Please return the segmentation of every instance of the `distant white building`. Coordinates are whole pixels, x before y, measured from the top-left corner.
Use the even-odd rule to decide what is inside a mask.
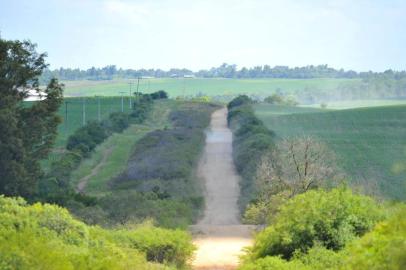
[[[41,91],[39,92],[35,91],[37,90],[31,89],[26,93],[28,94],[27,98],[24,99],[24,101],[38,101],[43,100],[45,99],[47,94]]]
[[[195,75],[191,74],[189,75],[185,75],[182,77],[187,78],[195,78]]]

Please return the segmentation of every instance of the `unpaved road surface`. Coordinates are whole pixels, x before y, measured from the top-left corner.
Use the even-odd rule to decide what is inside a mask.
[[[204,181],[206,206],[203,218],[195,225],[191,226],[191,230],[194,236],[194,242],[198,249],[195,255],[195,259],[193,263],[193,268],[201,270],[204,269],[210,270],[221,269],[234,269],[237,267],[243,248],[251,244],[253,227],[240,224],[237,202],[239,194],[239,177],[236,172],[232,158],[232,134],[230,130],[227,126],[226,116],[228,111],[224,108],[213,113],[209,130],[206,137],[206,143],[203,155],[200,161],[198,171],[198,176]]]

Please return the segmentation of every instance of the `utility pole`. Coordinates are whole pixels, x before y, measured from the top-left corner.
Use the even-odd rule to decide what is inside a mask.
[[[67,132],[68,128],[68,103],[70,102],[66,101],[65,102],[65,132]]]
[[[121,95],[121,112],[124,112],[124,101],[123,97],[125,96],[122,96],[126,93],[124,92],[119,92]]]
[[[183,75],[183,99],[185,99],[186,84],[185,78]]]
[[[97,96],[98,100],[98,121],[101,122],[101,107],[100,100],[100,96]]]
[[[136,91],[137,95],[137,101],[139,101],[139,86],[140,78],[138,75],[137,82],[137,87]]]
[[[82,109],[83,123],[82,123],[84,127],[86,123],[86,111],[85,98],[83,98],[82,101]]]
[[[130,82],[129,85],[130,85],[129,98],[129,107],[131,111],[132,108],[132,86],[133,82]]]

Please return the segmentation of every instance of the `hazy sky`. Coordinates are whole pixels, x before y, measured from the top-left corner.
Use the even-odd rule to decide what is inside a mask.
[[[381,71],[390,68],[398,70],[406,69],[406,1],[402,0],[149,0],[0,0],[0,28],[2,39],[29,39],[38,44],[39,51],[48,51],[48,60],[52,68],[65,67],[78,67],[82,68],[97,67],[112,64],[125,68],[156,68],[185,67],[195,70],[219,65],[224,62],[236,64],[240,67],[268,64],[272,66],[277,65],[302,66],[312,64],[326,64],[338,68]]]

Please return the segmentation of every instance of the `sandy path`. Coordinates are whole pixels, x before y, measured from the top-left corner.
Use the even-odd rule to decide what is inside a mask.
[[[198,173],[199,177],[204,180],[206,190],[205,194],[206,206],[204,216],[198,224],[191,226],[191,230],[194,235],[194,242],[198,249],[193,264],[193,269],[235,269],[238,264],[238,258],[243,248],[251,244],[251,236],[252,226],[241,225],[239,218],[239,212],[237,204],[239,193],[239,177],[235,170],[232,158],[232,134],[230,130],[227,126],[226,116],[228,111],[224,108],[213,113],[210,126],[210,130],[207,133],[205,150],[199,164]]]
[[[102,160],[93,168],[90,174],[80,179],[78,184],[76,190],[81,193],[85,191],[84,190],[89,179],[94,176],[98,174],[99,170],[104,166],[107,161],[108,157],[110,156],[112,152],[114,147],[111,147],[107,149],[103,154]]]

